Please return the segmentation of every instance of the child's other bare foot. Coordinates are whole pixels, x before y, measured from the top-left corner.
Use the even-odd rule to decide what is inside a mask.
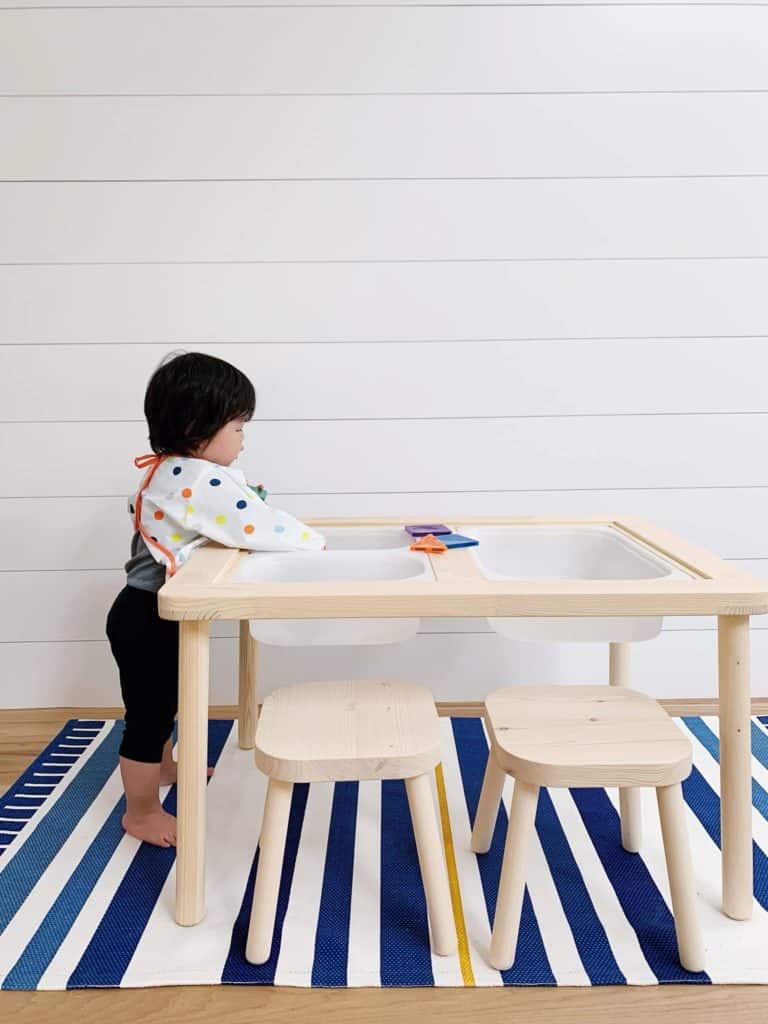
[[[177,783],[177,765],[175,761],[168,762],[162,761],[160,769],[160,786],[167,786]],[[210,779],[214,772],[214,768],[207,767],[207,775]]]
[[[124,814],[122,820],[122,825],[125,831],[136,838],[160,847],[176,846],[176,819],[158,806],[157,810],[152,811],[143,816]]]

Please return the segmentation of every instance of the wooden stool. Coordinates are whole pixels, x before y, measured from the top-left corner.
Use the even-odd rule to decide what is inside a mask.
[[[275,691],[265,699],[256,729],[255,756],[257,766],[269,777],[260,841],[260,849],[245,958],[253,964],[265,963],[270,954],[293,784],[297,782],[404,779],[427,903],[432,949],[441,956],[455,953],[457,944],[444,850],[429,776],[441,758],[441,740],[438,716],[431,693],[421,686],[397,682],[350,681],[295,684]]]
[[[534,828],[539,787],[627,787],[652,786],[656,789],[681,965],[691,972],[704,970],[704,950],[695,907],[695,892],[681,783],[691,772],[692,746],[660,705],[649,697],[626,688],[608,689],[601,686],[545,686],[505,687],[487,696],[484,714],[492,743],[471,839],[472,851],[483,854],[489,850],[506,773],[515,780],[489,956],[490,964],[502,971],[514,963],[525,883],[527,852]]]

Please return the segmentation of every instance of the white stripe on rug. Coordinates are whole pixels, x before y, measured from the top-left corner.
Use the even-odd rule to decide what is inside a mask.
[[[693,762],[719,798],[720,790],[720,765],[698,740],[682,724],[681,727],[692,741],[693,751]],[[758,812],[753,808],[752,816],[753,826],[753,839],[764,852],[768,851],[768,821]],[[753,764],[756,759],[752,758]]]
[[[348,987],[380,986],[380,938],[379,931],[380,909],[381,831],[381,782],[366,781],[359,783],[350,919],[347,973]]]
[[[721,910],[721,858],[719,850],[693,812],[687,807],[686,820],[691,848],[697,893],[697,909],[705,943],[706,969],[713,983],[765,981],[765,951],[768,946],[768,915],[755,901],[753,919],[747,922],[730,920]],[[641,853],[643,860],[666,903],[671,909],[671,902],[655,792],[653,788],[644,788],[640,791],[643,823],[643,839]],[[615,790],[608,792],[613,804],[618,808],[618,795]]]
[[[319,782],[310,785],[283,928],[274,981],[275,985],[311,986],[315,943],[323,882],[334,788],[334,783]]]
[[[641,948],[636,934],[625,914],[610,880],[605,871],[575,804],[568,790],[552,788],[548,791],[576,863],[588,889],[595,911],[601,922],[616,961],[628,984],[645,985],[657,984],[657,979],[647,962]]]
[[[431,965],[435,986],[462,987],[464,983],[462,975],[458,951],[450,956],[438,956],[431,950]],[[431,771],[429,775],[430,790],[434,808],[435,817],[440,835],[441,844],[444,848],[444,842],[439,801],[437,793],[435,772]],[[441,759],[443,764],[450,753],[453,743],[443,732],[441,736]],[[430,945],[432,941],[431,927],[430,929]],[[451,821],[451,830],[453,834],[453,825]]]
[[[5,965],[4,979],[35,933],[64,885],[122,794],[122,784],[118,770],[114,770],[84,815],[73,824],[73,829],[0,937],[0,964]],[[54,792],[46,803],[45,814],[60,798],[85,764],[78,762],[62,781],[61,789]],[[28,838],[44,816],[42,810],[24,831],[29,834],[25,837],[23,833],[4,857],[3,869],[10,861],[12,855],[18,855],[18,847],[23,849],[22,838]],[[81,760],[85,763],[110,730],[106,728],[89,750],[83,754]],[[45,987],[41,978],[40,988]]]
[[[527,861],[526,883],[550,966],[558,985],[589,986],[591,982],[582,964],[575,941],[557,891],[537,832],[534,830]],[[515,781],[508,775],[501,796],[509,818],[510,809]]]
[[[768,792],[768,770],[757,757],[753,754],[751,760],[751,765],[752,777],[762,788]],[[718,716],[706,716],[701,719],[719,739],[720,733],[720,725]],[[758,729],[761,730],[761,724],[755,719],[753,719]],[[690,736],[689,732],[683,724],[681,727],[685,730],[686,734]]]
[[[42,990],[66,988],[67,982],[80,960],[127,870],[141,845],[140,841],[126,834],[120,841],[68,933],[39,981],[38,988]],[[109,791],[109,798],[98,808],[95,803],[84,816],[82,821],[91,823],[91,839],[97,833],[123,794],[122,778],[118,767],[112,774],[102,792]],[[72,870],[87,850],[88,842],[73,854]]]
[[[206,840],[206,916],[198,926],[184,928],[175,923],[176,864],[171,870],[123,978],[120,987],[140,987],[149,981],[155,984],[218,984],[228,955],[233,927],[240,908],[258,841],[267,778],[255,767],[253,751],[238,748],[236,723],[227,739],[208,785]],[[158,950],[162,950],[162,960],[158,959]]]

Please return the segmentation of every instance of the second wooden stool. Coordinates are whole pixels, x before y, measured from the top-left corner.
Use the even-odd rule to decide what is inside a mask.
[[[489,956],[492,966],[504,971],[514,963],[525,884],[527,851],[534,830],[539,787],[656,787],[680,961],[685,970],[704,970],[704,949],[696,913],[694,884],[681,783],[691,772],[692,751],[690,743],[656,700],[629,689],[607,689],[603,686],[549,686],[506,687],[487,696],[484,715],[492,743],[470,843],[473,851],[482,854],[489,849],[507,772],[515,779]]]
[[[270,956],[293,784],[297,782],[404,779],[425,893],[433,951],[440,956],[455,953],[457,943],[444,850],[429,777],[441,758],[441,738],[438,716],[431,693],[422,686],[397,682],[354,681],[298,684],[279,689],[265,699],[256,730],[255,757],[257,766],[269,777],[260,841],[260,848],[245,959],[254,964],[264,963]]]

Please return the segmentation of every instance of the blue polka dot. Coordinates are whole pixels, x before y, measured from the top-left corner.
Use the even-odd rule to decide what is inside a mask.
[[[277,533],[281,533],[285,531],[285,526],[279,524],[274,526],[274,531]]]
[[[247,507],[247,501],[241,499],[236,503],[236,507],[239,509],[243,509]]]
[[[181,472],[181,467],[179,466],[175,466],[172,471],[174,475],[179,475]]]
[[[211,486],[219,486],[221,482],[218,478],[211,478],[209,482]]]

